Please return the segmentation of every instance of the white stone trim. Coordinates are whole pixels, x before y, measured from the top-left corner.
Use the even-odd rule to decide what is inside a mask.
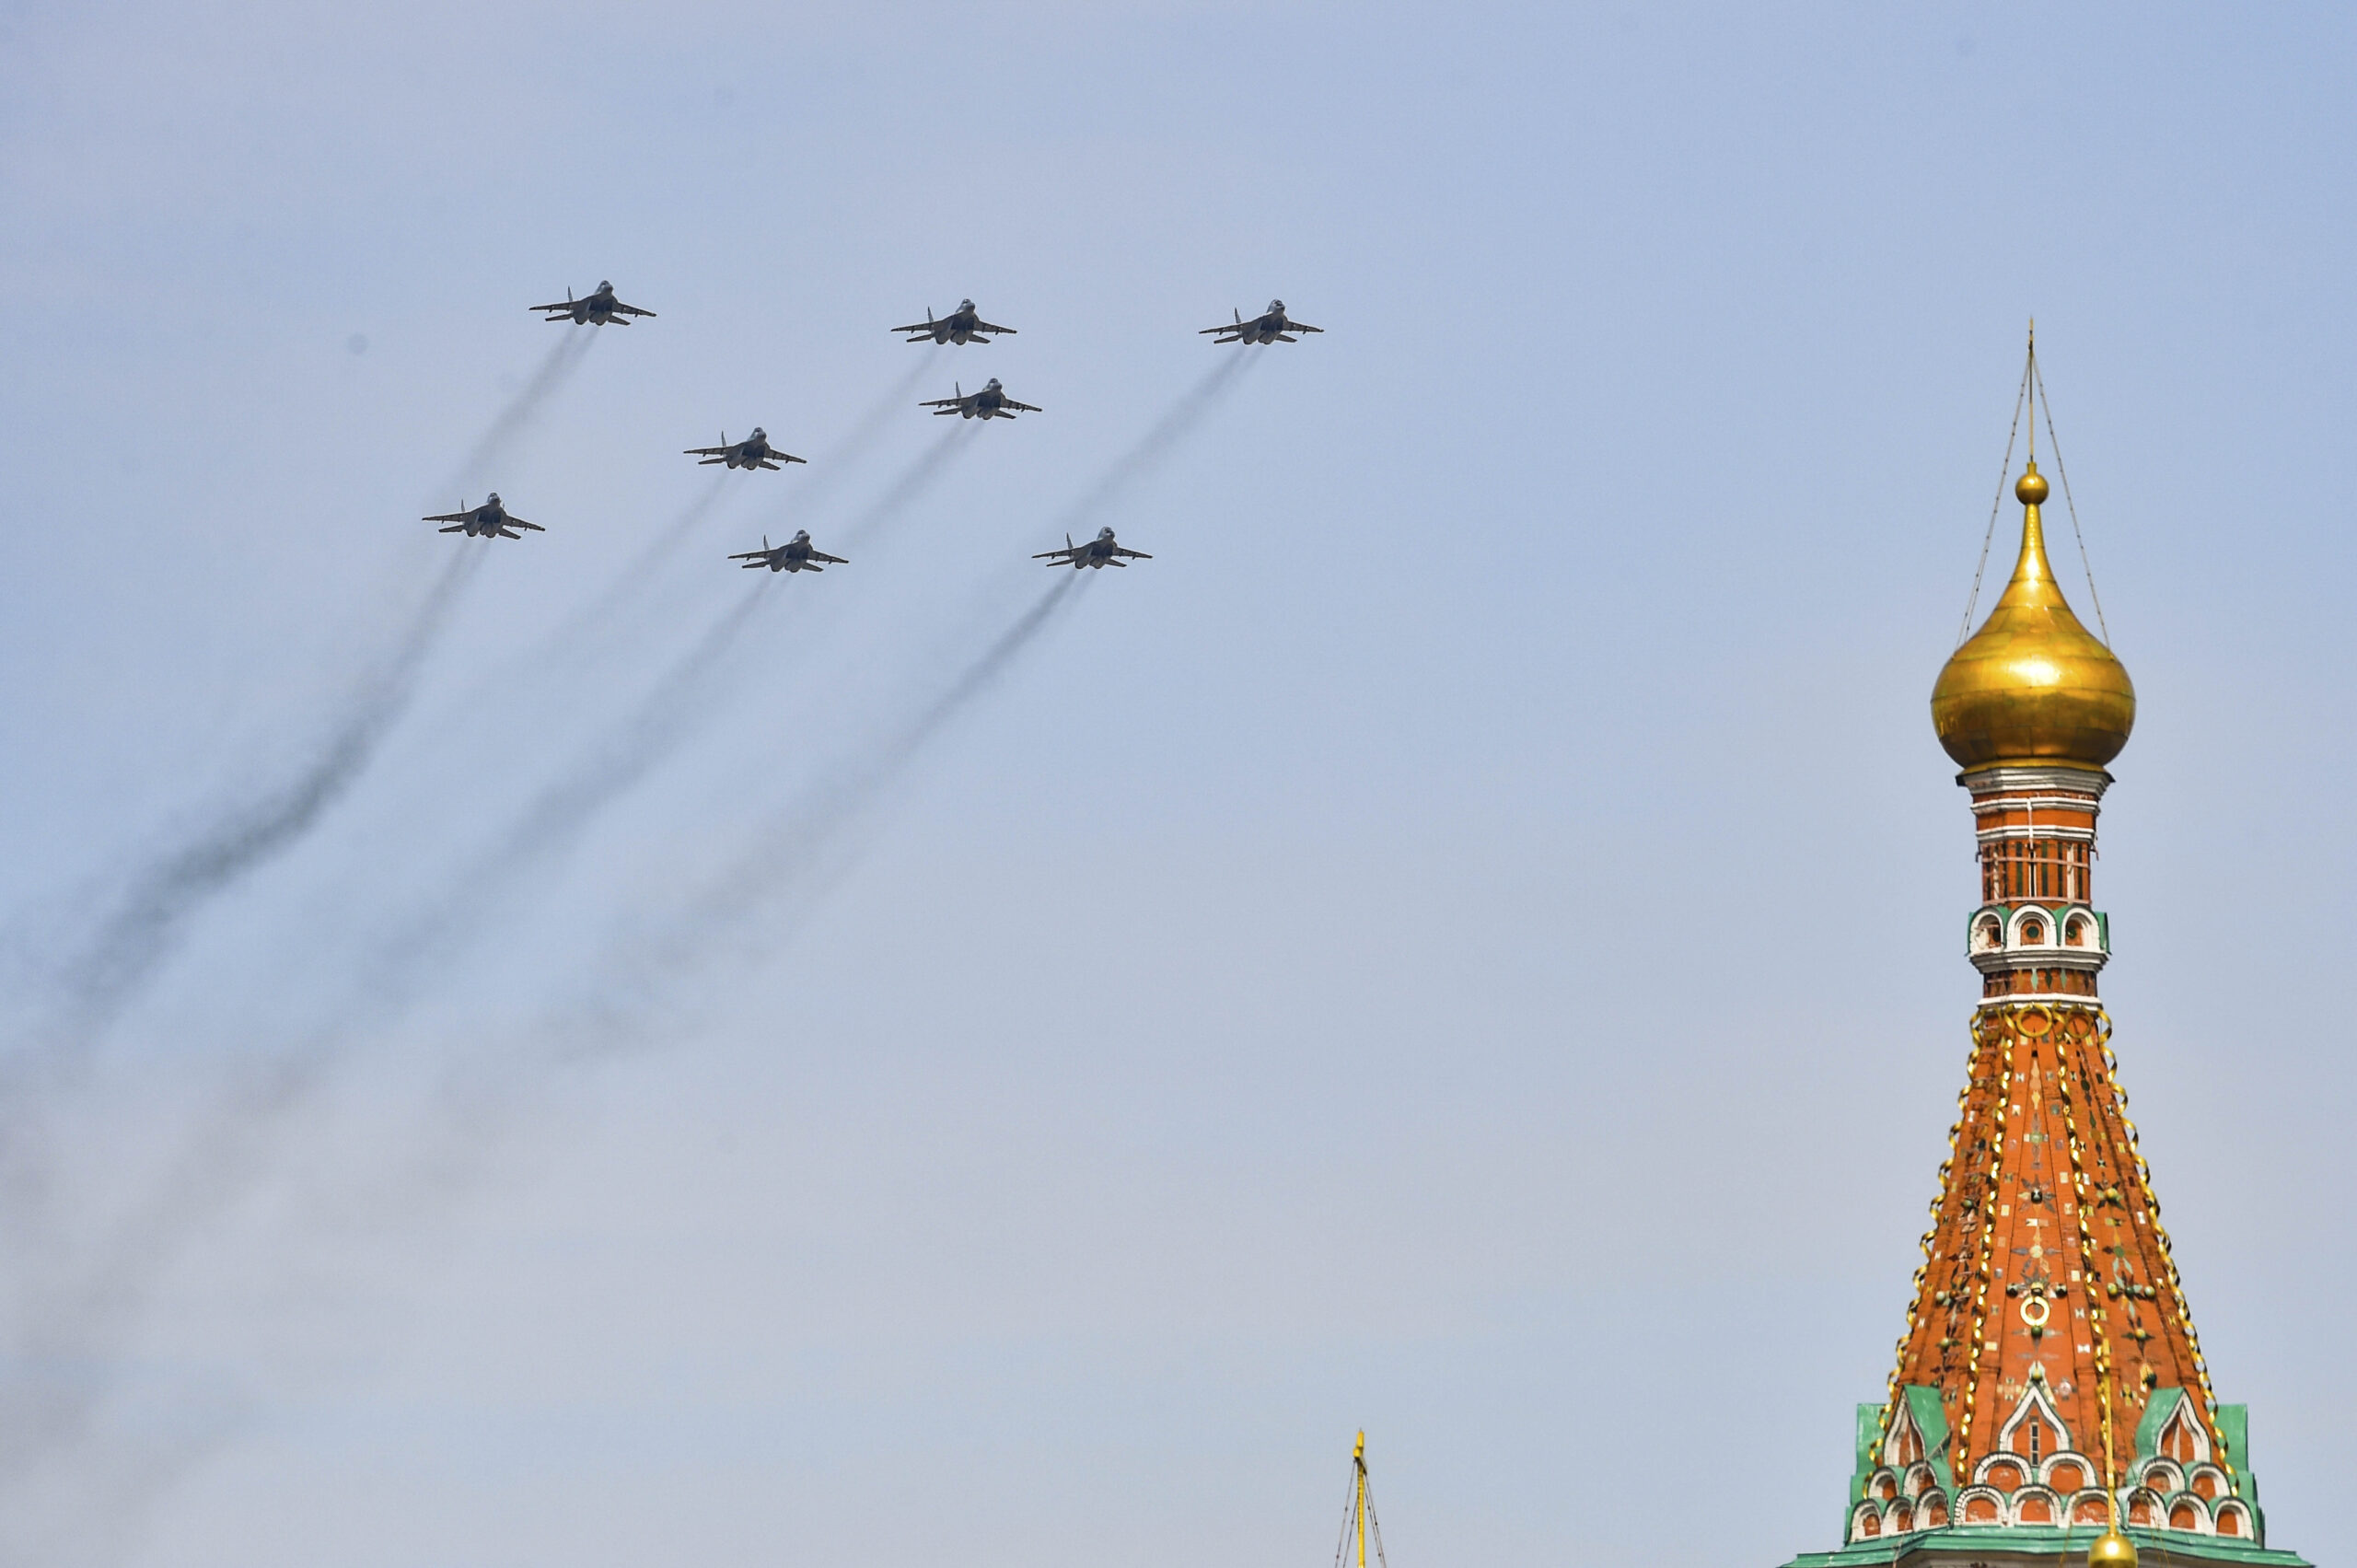
[[[1957,775],[1958,784],[1978,796],[2005,791],[2045,789],[2069,791],[2100,798],[2114,781],[2107,772],[2061,766],[2034,766],[2030,767],[1991,767],[1964,771]]]
[[[1969,961],[1984,975],[2034,968],[2063,969],[2086,972],[2099,972],[2107,963],[2109,955],[2097,948],[2036,945],[1968,952]]]

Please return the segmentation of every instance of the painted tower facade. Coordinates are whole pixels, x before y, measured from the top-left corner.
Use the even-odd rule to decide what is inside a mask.
[[[2110,762],[2126,744],[2134,719],[2134,691],[2122,664],[2072,613],[2048,563],[2040,512],[2049,491],[2033,459],[2014,489],[2024,511],[2019,560],[1993,611],[1942,670],[1932,699],[1933,724],[1970,797],[1979,852],[1980,901],[1966,922],[1967,954],[1980,978],[1965,1084],[1886,1398],[1861,1407],[1841,1549],[1801,1556],[1789,1568],[2084,1562],[2132,1564],[2137,1553],[2293,1568],[2302,1558],[2267,1548],[2244,1407],[2218,1403],[2118,1072],[2097,981],[2110,952],[2107,919],[2095,905],[2096,832]]]

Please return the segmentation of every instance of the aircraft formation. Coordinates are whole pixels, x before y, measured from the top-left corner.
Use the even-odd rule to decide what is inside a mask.
[[[935,318],[928,307],[924,321],[891,328],[908,343],[954,346],[987,345],[998,335],[1016,335],[1016,329],[982,320],[973,299],[965,297],[946,317]],[[657,313],[619,300],[611,281],[602,281],[588,296],[528,308],[549,321],[599,327],[655,318]],[[1217,344],[1264,345],[1271,343],[1297,343],[1302,334],[1321,332],[1323,329],[1291,319],[1282,300],[1272,299],[1265,312],[1248,320],[1233,309],[1232,322],[1201,330]],[[935,415],[988,421],[1045,411],[1007,395],[999,377],[992,377],[973,394],[954,382],[952,396],[919,401]],[[758,425],[747,437],[732,444],[723,431],[718,446],[682,450],[703,465],[749,472],[808,461],[774,447]],[[438,531],[477,538],[521,539],[521,530],[546,530],[508,512],[494,491],[480,505],[421,519],[445,525]],[[764,535],[761,549],[728,556],[746,569],[793,573],[823,571],[822,564],[848,564],[847,559],[822,552],[813,545],[807,530],[799,530],[784,545],[772,546]],[[1065,548],[1033,555],[1051,566],[1099,569],[1153,557],[1118,544],[1112,528],[1105,526],[1093,540],[1075,545],[1067,533]]]

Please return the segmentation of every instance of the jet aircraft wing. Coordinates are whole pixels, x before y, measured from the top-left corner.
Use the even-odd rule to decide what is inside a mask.
[[[808,559],[815,562],[822,562],[838,564],[848,563],[846,558],[836,557],[813,549],[809,553]]]
[[[462,525],[475,517],[475,513],[472,509],[457,513],[424,517],[421,520],[437,522],[455,522]]]
[[[547,531],[540,525],[529,522],[511,515],[502,517],[500,525],[502,531],[507,528],[516,528],[529,529],[533,531]],[[508,537],[521,537],[518,535],[511,535]]]
[[[1004,398],[1001,405],[1002,409],[1028,412],[1044,412],[1039,407],[1018,401],[1010,398]]]

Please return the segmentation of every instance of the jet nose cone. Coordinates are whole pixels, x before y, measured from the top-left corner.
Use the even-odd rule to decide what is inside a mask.
[[[1109,526],[1100,528],[1097,538],[1101,540],[1110,541],[1116,537],[1113,528]]]
[[[960,310],[970,310],[976,308],[974,302],[970,298],[960,300]]]
[[[486,499],[486,505],[497,505],[501,500],[497,492],[488,493]]]
[[[1284,309],[1283,302],[1280,299],[1271,299],[1269,308],[1271,313],[1280,313]]]
[[[765,432],[761,427],[756,426],[751,433],[751,439],[765,439]]]

